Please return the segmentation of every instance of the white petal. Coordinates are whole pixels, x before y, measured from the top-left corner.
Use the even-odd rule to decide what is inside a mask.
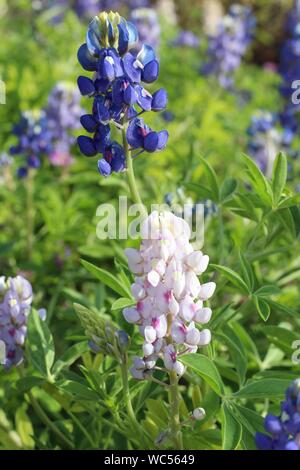
[[[154,346],[150,343],[144,343],[143,346],[143,350],[144,356],[150,356],[154,351]]]
[[[160,280],[160,275],[155,271],[153,270],[148,273],[147,278],[150,284],[155,287],[157,286]]]
[[[174,364],[173,368],[176,373],[179,377],[183,375],[185,371],[185,367],[181,362],[177,361]]]
[[[140,315],[136,308],[131,307],[127,307],[123,309],[123,315],[125,319],[128,323],[137,323],[140,319]]]
[[[213,282],[209,282],[204,284],[203,284],[200,291],[199,298],[202,300],[206,300],[210,298],[214,293],[216,286],[217,285]]]
[[[210,308],[206,307],[197,311],[194,318],[197,323],[205,324],[209,322],[211,318],[212,312],[212,311]]]
[[[152,343],[156,340],[157,334],[155,329],[151,326],[146,326],[144,330],[144,335],[146,342]]]
[[[191,345],[194,346],[198,344],[200,340],[200,332],[198,329],[194,328],[187,332],[186,337],[186,343]]]
[[[210,330],[206,329],[205,329],[201,331],[200,335],[199,346],[205,346],[209,344],[211,340],[211,334]]]

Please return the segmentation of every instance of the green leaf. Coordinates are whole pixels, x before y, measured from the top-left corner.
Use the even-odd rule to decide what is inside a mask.
[[[269,183],[263,174],[258,167],[254,162],[252,158],[248,157],[247,155],[243,155],[249,176],[254,189],[257,195],[263,203],[265,205],[268,207],[272,207],[272,191],[271,187]]]
[[[209,163],[204,158],[200,157],[199,156],[200,162],[204,165],[210,189],[212,194],[212,200],[215,202],[219,202],[220,197],[219,192],[219,188],[217,178],[215,173],[213,169]]]
[[[127,307],[129,307],[135,304],[136,303],[134,300],[127,298],[120,298],[113,302],[111,309],[113,311],[117,310],[121,310]]]
[[[20,379],[16,382],[15,387],[18,392],[22,394],[25,393],[30,390],[34,387],[39,386],[39,387],[43,384],[44,380],[44,379],[39,377],[33,376],[29,376]]]
[[[279,303],[269,299],[268,302],[270,306],[280,313],[284,313],[283,314],[295,317],[298,319],[299,319],[299,311],[295,310],[290,307]]]
[[[237,208],[233,208],[233,211],[244,217],[254,221],[258,222],[258,215],[257,213],[254,205],[247,195],[243,194],[238,194],[234,196],[234,199],[237,205]]]
[[[237,420],[231,409],[227,403],[223,403],[221,408],[222,420],[222,446],[223,450],[235,450],[239,445],[241,440],[242,434],[242,428],[240,424]]]
[[[99,398],[98,394],[87,386],[87,384],[82,384],[78,382],[70,380],[65,380],[59,383],[59,388],[68,393],[72,395],[79,400],[96,402]]]
[[[220,190],[220,198],[221,202],[225,202],[234,192],[237,186],[237,181],[233,178],[227,178],[223,183]]]
[[[279,201],[286,183],[287,175],[287,158],[283,153],[279,153],[276,158],[273,168],[272,180],[273,198],[275,206],[277,207]]]
[[[33,427],[31,422],[25,410],[25,406],[21,406],[21,407],[17,409],[15,416],[16,426],[16,430],[21,439],[22,442],[26,449],[34,449],[34,439],[31,437],[34,436]]]
[[[296,195],[291,196],[284,199],[279,203],[278,208],[279,209],[296,206],[300,204],[300,194],[296,194]]]
[[[84,260],[81,260],[82,265],[91,273],[104,284],[114,291],[116,292],[123,297],[127,297],[131,295],[118,279],[117,280],[116,276],[107,271],[92,264]]]
[[[250,294],[250,291],[247,285],[243,280],[236,272],[229,268],[224,266],[214,264],[210,264],[211,269],[215,269],[225,276],[228,280],[237,287],[243,292],[249,294]]]
[[[251,436],[255,436],[256,432],[264,432],[264,427],[263,423],[264,421],[263,417],[254,411],[248,408],[238,404],[234,403],[233,405],[236,410],[238,413],[241,424],[253,435]]]
[[[245,352],[244,347],[242,343],[234,331],[228,324],[224,326],[222,332],[218,334],[218,335],[228,348],[230,354],[235,365],[235,367],[239,377],[239,381],[240,385],[244,383],[247,369],[247,358]]]
[[[224,388],[222,380],[217,368],[212,360],[207,357],[203,355],[197,354],[186,354],[179,360],[203,379],[203,380],[207,382],[212,389],[220,396],[224,396]]]
[[[243,276],[243,278],[249,289],[252,292],[254,285],[254,273],[252,267],[250,263],[244,255],[239,250],[239,256],[240,264]]]
[[[292,346],[295,341],[299,340],[299,335],[295,331],[291,331],[285,328],[277,326],[262,326],[261,330],[268,338],[270,342],[274,344],[287,354],[291,355],[293,350]]]
[[[255,295],[253,295],[252,298],[254,304],[259,314],[264,321],[267,321],[270,315],[270,307],[268,303],[263,299],[260,298]]]
[[[282,293],[280,288],[279,288],[275,285],[267,285],[260,287],[256,292],[255,290],[255,295],[258,297],[268,297],[274,295],[278,295]]]
[[[51,370],[54,360],[55,354],[53,338],[46,322],[42,321],[38,313],[34,309],[29,316],[28,327],[28,334],[27,351],[33,365],[39,373],[49,380],[52,380]]]
[[[291,213],[291,208],[287,208],[279,210],[275,213],[280,217],[281,223],[284,228],[284,230],[288,229],[289,232],[294,239],[296,235],[296,230],[295,223],[292,212]]]
[[[88,345],[86,341],[80,343],[78,343],[70,347],[55,363],[53,367],[53,374],[56,376],[60,373],[63,368],[68,367],[71,365],[88,350]]]
[[[262,380],[251,382],[247,384],[237,392],[233,394],[233,398],[250,399],[263,399],[267,398],[272,399],[280,399],[284,397],[285,391],[290,384],[290,380],[278,379],[262,379]]]

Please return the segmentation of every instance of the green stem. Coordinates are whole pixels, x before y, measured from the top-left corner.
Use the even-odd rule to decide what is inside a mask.
[[[34,172],[30,169],[26,180],[27,203],[27,251],[28,259],[31,259],[33,247],[34,231]]]
[[[141,211],[143,216],[147,216],[147,212],[145,206],[144,206],[138,190],[135,178],[132,159],[131,152],[129,149],[128,143],[126,137],[126,127],[125,125],[122,131],[122,135],[124,151],[125,152],[127,172],[129,188],[130,188],[131,197],[134,203],[139,204],[141,208]]]
[[[146,448],[147,444],[145,440],[143,430],[137,420],[133,409],[129,391],[128,376],[128,368],[127,359],[121,365],[120,364],[123,387],[123,395],[128,415],[130,421],[133,427],[136,431],[137,432],[137,436],[140,437],[144,447]]]
[[[27,392],[27,394],[30,400],[32,406],[35,412],[40,419],[44,424],[47,427],[52,430],[63,443],[69,448],[74,449],[74,445],[73,444],[57,427],[48,417],[35,398],[32,394],[31,392]]]
[[[29,391],[25,394],[27,395],[34,410],[36,414],[39,418],[42,423],[47,427],[52,430],[54,434],[56,434],[59,439],[70,449],[74,449],[74,446],[72,442],[66,437],[65,436],[62,431],[59,430],[56,425],[52,422],[36,400],[31,391]],[[24,378],[25,376],[22,366],[18,369],[21,378]]]
[[[170,426],[171,434],[174,444],[176,450],[183,450],[183,445],[181,427],[179,411],[180,400],[180,396],[178,386],[178,379],[177,375],[175,371],[169,371],[170,381],[170,405],[171,409]]]

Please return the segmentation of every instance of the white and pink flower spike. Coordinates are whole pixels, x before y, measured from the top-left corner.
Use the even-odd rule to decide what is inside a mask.
[[[125,251],[130,269],[136,276],[135,280],[131,287],[132,294],[136,301],[135,307],[125,308],[123,314],[126,321],[139,325],[140,332],[144,338],[143,349],[143,354],[141,358],[135,357],[131,371],[134,378],[140,380],[147,378],[156,365],[157,360],[161,359],[167,371],[175,371],[178,376],[184,375],[185,367],[180,361],[180,357],[186,353],[196,352],[199,347],[207,346],[211,340],[211,332],[201,327],[210,321],[212,313],[211,309],[203,304],[212,297],[216,287],[215,282],[201,283],[198,277],[208,268],[209,258],[200,251],[194,251],[190,241],[190,228],[185,221],[168,211],[161,213],[154,210],[143,223],[141,228],[142,242],[139,250],[129,248]]]

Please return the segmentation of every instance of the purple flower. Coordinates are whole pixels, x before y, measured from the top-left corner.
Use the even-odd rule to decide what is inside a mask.
[[[255,21],[250,8],[239,5],[232,5],[229,10],[228,14],[223,18],[218,26],[218,30],[216,35],[208,37],[208,44],[207,53],[208,61],[202,66],[201,71],[204,75],[215,75],[223,88],[231,89],[234,84],[233,72],[240,66],[241,61],[247,50],[252,39]]]
[[[188,47],[197,49],[200,45],[200,39],[193,32],[186,30],[182,30],[184,31],[180,31],[178,35],[172,43],[174,46],[181,47]]]
[[[261,433],[256,433],[256,444],[258,449],[263,450],[300,450],[300,379],[297,379],[287,390],[285,400],[281,405],[281,413],[278,417],[270,414],[266,416],[264,423],[265,429],[268,435]]]
[[[144,43],[150,46],[154,49],[159,48],[161,29],[160,31],[160,26],[158,16],[155,10],[151,8],[136,8],[131,12],[130,19],[137,29],[139,37],[139,42],[137,46],[138,51]]]
[[[160,89],[152,94],[144,87],[144,83],[152,83],[157,79],[159,71],[159,65],[154,49],[147,45],[143,45],[139,51],[133,48],[139,39],[135,26],[118,15],[110,12],[109,14],[103,13],[93,19],[89,26],[86,38],[86,43],[79,48],[78,57],[83,68],[95,72],[93,79],[82,76],[78,77],[78,86],[82,95],[93,98],[92,113],[82,115],[80,121],[86,131],[92,133],[94,137],[79,136],[78,142],[81,152],[87,156],[94,156],[100,152],[102,156],[98,163],[98,169],[102,175],[107,176],[114,172],[119,172],[125,169],[126,161],[124,149],[116,142],[110,140],[110,128],[112,124],[119,128],[128,128],[126,133],[128,141],[136,123],[136,115],[148,111],[159,111],[164,110],[167,104],[167,95],[165,89]],[[138,148],[150,152],[161,150],[165,147],[168,136],[167,131],[155,132],[149,130],[138,146],[131,145],[132,148]],[[143,133],[148,128],[144,125],[144,130],[138,129]]]
[[[134,149],[142,148],[148,152],[152,152],[159,151],[165,148],[168,138],[168,132],[164,130],[164,131],[157,132],[153,131],[145,124],[143,119],[139,118],[134,118],[130,123],[127,130],[127,139],[130,146]]]
[[[14,365],[19,365],[23,360],[23,353],[27,330],[27,322],[30,311],[33,298],[32,287],[30,283],[20,275],[14,278],[6,278],[0,275],[0,341],[4,341],[5,349],[4,367],[9,368]],[[40,316],[44,319],[47,312],[43,309],[39,311]]]

